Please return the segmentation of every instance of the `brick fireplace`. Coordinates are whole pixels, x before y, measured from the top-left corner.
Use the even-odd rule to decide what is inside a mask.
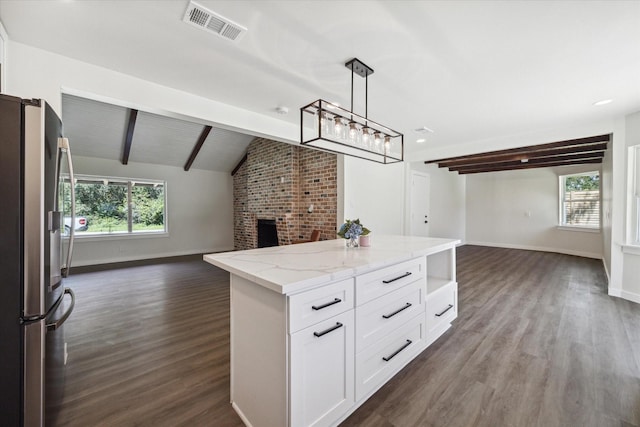
[[[321,230],[321,240],[336,238],[337,207],[337,155],[261,138],[257,138],[248,146],[247,159],[234,176],[234,246],[236,250],[257,248],[257,229],[258,219],[275,220],[279,244],[289,244],[294,240],[308,239],[313,229]],[[307,212],[313,204],[313,212]]]

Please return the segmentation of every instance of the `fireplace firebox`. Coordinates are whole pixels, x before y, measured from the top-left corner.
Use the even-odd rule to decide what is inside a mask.
[[[258,248],[268,247],[273,246],[278,246],[278,238],[277,231],[276,220],[270,219],[258,219],[257,229],[258,241]]]

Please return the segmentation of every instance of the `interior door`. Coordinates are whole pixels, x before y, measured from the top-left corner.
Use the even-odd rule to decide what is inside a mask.
[[[410,235],[429,237],[429,210],[430,188],[430,178],[428,174],[412,171],[411,174],[411,183],[410,204],[411,208],[410,219]]]

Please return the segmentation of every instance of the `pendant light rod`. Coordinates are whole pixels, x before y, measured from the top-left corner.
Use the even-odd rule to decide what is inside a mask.
[[[368,73],[365,77],[365,119],[368,119]]]
[[[354,71],[352,66],[351,71],[351,106],[350,111],[353,112],[354,106]],[[353,120],[353,117],[351,117],[351,120]]]
[[[360,76],[365,78],[365,119],[368,118],[368,76],[374,72],[372,68],[368,66],[358,59],[354,58],[344,64],[344,65],[352,71],[351,82],[351,111],[352,113],[354,108],[353,104],[354,84],[354,72]]]

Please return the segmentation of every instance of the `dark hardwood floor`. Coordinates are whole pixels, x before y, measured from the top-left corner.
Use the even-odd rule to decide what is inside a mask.
[[[606,278],[600,261],[558,254],[471,246],[458,248],[459,316],[447,333],[415,359],[341,425],[350,426],[640,426],[640,305],[606,295]],[[202,261],[198,256],[173,262],[75,274],[66,283],[77,292],[76,309],[65,325],[69,351],[65,401],[59,419],[59,426],[126,426],[143,425],[166,426],[242,426],[229,403],[229,307],[228,274]]]
[[[229,403],[229,274],[203,261],[201,255],[159,264],[145,265],[87,273],[75,273],[69,276],[66,286],[73,288],[77,299],[74,312],[64,325],[69,355],[64,403],[57,424],[63,426],[243,426]]]

